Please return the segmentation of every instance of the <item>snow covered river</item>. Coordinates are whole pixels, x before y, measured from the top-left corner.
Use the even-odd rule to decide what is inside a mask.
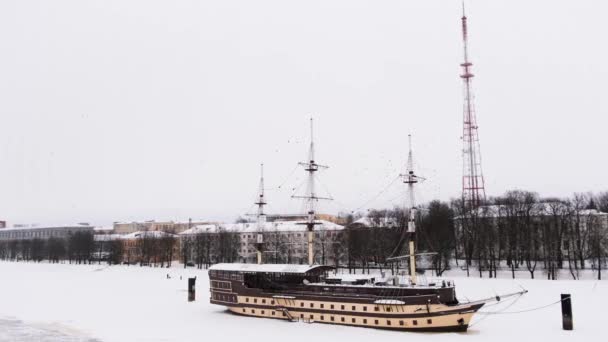
[[[467,278],[454,274],[459,298],[463,300],[484,298],[520,290],[522,285],[530,292],[518,301],[504,300],[502,304],[486,306],[474,319],[473,324],[467,333],[451,333],[433,334],[402,332],[321,324],[291,323],[279,320],[243,317],[227,313],[224,308],[209,304],[208,273],[204,270],[185,269],[177,267],[169,269],[133,266],[76,265],[62,264],[7,262],[0,261],[0,342],[196,342],[216,340],[229,342],[246,340],[251,342],[274,341],[309,342],[312,338],[319,342],[332,341],[347,341],[351,342],[405,340],[409,342],[507,342],[536,340],[557,342],[594,341],[604,334],[606,324],[603,309],[608,301],[608,281],[572,280],[547,281],[525,279],[526,273],[516,280],[508,279]],[[541,310],[527,311],[559,300],[561,293],[571,293],[573,297],[574,331],[562,331],[560,305],[551,305]],[[196,302],[187,302],[187,277],[197,275]]]

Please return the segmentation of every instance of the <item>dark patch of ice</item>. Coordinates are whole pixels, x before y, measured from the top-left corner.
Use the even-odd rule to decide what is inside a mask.
[[[76,333],[71,333],[44,327],[27,324],[20,320],[7,318],[0,318],[0,342],[73,342],[101,342],[100,340],[96,339]]]

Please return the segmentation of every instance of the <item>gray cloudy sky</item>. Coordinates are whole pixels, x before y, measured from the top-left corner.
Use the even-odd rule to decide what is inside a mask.
[[[453,198],[460,193],[462,123],[460,1],[352,0],[193,0],[37,1],[5,0],[0,5],[0,217],[12,223],[110,222],[118,220],[209,218],[231,220],[250,209],[257,186],[260,161],[265,163],[268,188],[285,182],[283,189],[268,191],[271,212],[299,212],[302,204],[290,199],[291,189],[303,180],[303,170],[287,176],[306,155],[309,115],[315,116],[318,161],[332,167],[318,177],[336,201],[323,205],[322,212],[350,211],[368,202],[397,175],[405,162],[408,132],[414,135],[416,160],[427,180],[417,195],[422,200]],[[604,1],[580,1],[468,0],[471,51],[484,172],[489,196],[514,188],[530,189],[548,196],[567,196],[574,192],[607,190],[608,106],[606,98],[608,71],[607,22],[608,4]],[[401,204],[402,187],[394,186],[368,205],[377,208]]]

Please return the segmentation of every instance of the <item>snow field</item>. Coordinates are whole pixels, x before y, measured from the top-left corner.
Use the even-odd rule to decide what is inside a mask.
[[[322,324],[292,323],[279,320],[243,317],[231,314],[222,307],[209,304],[208,280],[206,270],[174,268],[168,269],[132,266],[78,265],[0,262],[0,341],[101,341],[105,342],[138,341],[272,341],[308,342],[313,338],[319,341],[368,341],[378,339],[403,338],[412,341],[519,341],[537,340],[570,341],[603,336],[604,315],[602,310],[608,303],[608,283],[604,281],[578,280],[561,280],[557,281],[518,279],[514,281],[509,279],[455,278],[459,300],[472,300],[519,291],[521,286],[529,290],[528,294],[516,301],[509,300],[481,309],[486,312],[503,312],[498,314],[478,314],[467,333],[410,333]],[[559,293],[571,293],[573,301],[574,331],[561,331],[561,308],[558,303],[544,309],[520,313],[509,313],[542,306],[560,300]],[[187,302],[187,276],[197,276],[197,300],[191,303]]]

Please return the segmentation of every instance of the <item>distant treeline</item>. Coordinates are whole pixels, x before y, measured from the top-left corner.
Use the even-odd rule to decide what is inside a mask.
[[[533,279],[540,270],[547,279],[556,279],[560,270],[567,270],[573,279],[579,279],[579,271],[586,269],[594,270],[600,280],[606,267],[608,248],[608,192],[597,194],[576,194],[567,199],[543,198],[532,192],[516,190],[499,197],[490,198],[478,208],[469,208],[462,200],[434,201],[420,206],[417,214],[416,251],[437,253],[420,259],[419,268],[432,269],[438,275],[456,266],[470,275],[496,277],[499,270],[509,270],[514,278],[517,271],[526,271]],[[218,262],[244,262],[239,252],[243,246],[239,234],[221,229],[214,233],[202,233],[183,236],[180,241],[172,234],[144,234],[138,239],[95,239],[92,233],[78,232],[65,239],[58,238],[0,241],[0,259],[11,260],[87,263],[104,261],[111,265],[123,263],[145,265],[170,266],[172,261],[179,259],[183,264],[203,268]],[[384,210],[369,210],[364,224],[356,220],[362,216],[346,215],[346,229],[329,234],[322,232],[315,232],[315,262],[353,269],[379,268],[395,270],[398,265],[387,262],[387,258],[407,254],[408,237],[406,231],[407,211],[399,208]],[[300,255],[296,258],[289,236],[275,231],[265,231],[264,236],[264,263],[301,263],[307,260]],[[399,265],[403,270],[408,265]]]
[[[38,238],[0,241],[0,259],[5,260],[13,260],[34,261],[39,262],[45,260],[55,263],[62,261],[67,261],[70,263],[87,263],[93,261],[93,252],[95,248],[94,235],[90,232],[76,232],[68,238],[64,238],[52,237],[48,239],[42,239]]]

